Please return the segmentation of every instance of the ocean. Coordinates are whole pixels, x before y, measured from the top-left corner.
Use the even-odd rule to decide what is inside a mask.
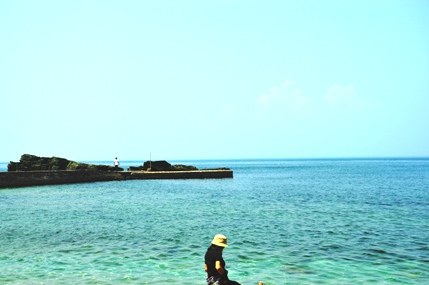
[[[230,278],[246,285],[256,284],[262,280],[265,285],[300,284],[429,284],[429,158],[400,158],[396,159],[309,159],[189,161],[177,162],[202,168],[230,167],[234,172],[234,179],[184,180],[138,180],[32,187],[0,190],[0,284],[188,284],[205,285],[204,254],[214,235],[220,233],[228,237],[229,247],[223,251]],[[122,162],[122,166],[135,164],[135,162]],[[4,172],[7,163],[0,166]]]

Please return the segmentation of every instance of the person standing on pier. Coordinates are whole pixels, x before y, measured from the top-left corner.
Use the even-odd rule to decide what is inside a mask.
[[[118,157],[115,157],[114,164],[115,170],[117,171],[120,164],[117,158]]]

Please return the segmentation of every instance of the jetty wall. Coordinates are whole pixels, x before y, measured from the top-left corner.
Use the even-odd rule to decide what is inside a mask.
[[[230,178],[233,178],[233,174],[232,170],[227,170],[221,169],[223,170],[205,170],[183,171],[133,171],[121,172],[125,179],[141,179],[145,180],[150,179],[207,179]]]
[[[80,183],[110,181],[116,181],[136,179],[140,180],[159,179],[208,179],[229,178],[233,178],[233,172],[230,170],[225,170],[208,170],[186,171],[120,171],[116,172],[112,171],[90,171],[86,170],[80,171],[69,171],[65,170],[53,171],[40,171],[6,172],[0,172],[0,188],[11,188],[35,186]]]

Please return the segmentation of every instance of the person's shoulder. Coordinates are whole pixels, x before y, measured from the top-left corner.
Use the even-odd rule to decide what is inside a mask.
[[[216,257],[221,257],[222,255],[222,251],[216,250],[212,250],[211,252],[211,256]]]
[[[208,256],[216,256],[220,253],[222,252],[211,249],[208,249],[205,255]]]

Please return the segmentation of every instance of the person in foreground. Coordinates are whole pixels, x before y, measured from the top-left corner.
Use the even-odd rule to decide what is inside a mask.
[[[235,281],[229,280],[228,276],[228,272],[225,268],[225,262],[222,256],[223,249],[228,246],[227,243],[227,239],[224,235],[216,234],[212,242],[205,255],[205,261],[204,268],[207,274],[207,285],[239,285],[241,284]],[[263,285],[262,280],[258,285]]]

